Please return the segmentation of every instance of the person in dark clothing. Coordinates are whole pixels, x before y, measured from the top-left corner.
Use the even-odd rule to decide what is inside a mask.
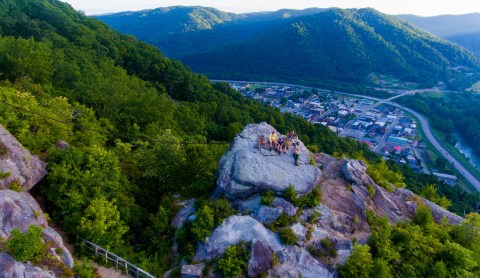
[[[293,143],[293,154],[295,162],[295,166],[298,166],[298,161],[300,153],[300,149],[298,141],[297,143]]]

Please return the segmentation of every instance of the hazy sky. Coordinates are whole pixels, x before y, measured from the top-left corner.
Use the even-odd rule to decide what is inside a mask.
[[[260,11],[272,11],[284,8],[297,9],[302,9],[312,7],[329,7],[352,8],[372,7],[382,12],[389,14],[413,14],[425,16],[444,14],[462,14],[467,13],[480,12],[480,4],[478,0],[61,0],[69,3],[77,10],[81,10],[87,13],[88,15],[123,11],[130,11],[180,5],[185,6],[190,6],[197,5],[201,6],[214,7],[223,11],[238,13]]]

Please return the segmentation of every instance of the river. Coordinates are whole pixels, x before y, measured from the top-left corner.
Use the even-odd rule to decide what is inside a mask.
[[[476,168],[480,170],[480,156],[478,156],[475,152],[465,141],[459,134],[455,134],[458,140],[455,146],[456,148],[468,158],[469,158],[471,164],[473,164]]]

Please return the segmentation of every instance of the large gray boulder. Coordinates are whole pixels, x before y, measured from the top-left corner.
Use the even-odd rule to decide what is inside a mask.
[[[366,173],[367,167],[367,166],[364,162],[360,160],[348,159],[344,159],[343,162],[342,171],[344,175],[347,180],[363,186],[372,185],[375,183],[371,177]]]
[[[308,194],[320,180],[321,172],[317,167],[310,165],[310,153],[300,140],[299,140],[301,153],[299,159],[299,166],[294,165],[293,153],[289,152],[279,155],[273,151],[263,149],[259,150],[257,142],[258,138],[263,134],[268,138],[269,134],[273,131],[279,134],[274,128],[266,123],[248,125],[240,134],[236,136],[230,148],[220,161],[219,172],[219,176],[217,180],[217,185],[216,194],[219,195],[223,193],[231,200],[247,197],[256,193],[271,190],[279,194],[292,185],[299,194]]]
[[[16,262],[14,258],[8,254],[4,253],[0,253],[0,277],[3,278],[17,277],[28,278],[53,278],[56,277],[38,267],[36,267],[20,262]]]
[[[5,173],[1,176],[9,175],[6,177],[0,178],[0,189],[9,188],[10,184],[15,182],[22,186],[23,191],[28,191],[47,174],[46,168],[46,164],[40,160],[37,156],[33,156],[17,141],[15,137],[10,134],[4,127],[0,125],[0,173]]]
[[[48,226],[48,223],[39,205],[29,193],[25,192],[17,192],[9,190],[0,190],[0,235],[3,239],[7,239],[10,235],[12,230],[16,228],[25,233],[31,225],[43,227],[43,232],[44,240],[54,242],[58,248],[62,249],[61,258],[68,267],[73,268],[73,259],[67,248],[63,245],[63,241],[60,235],[54,230]]]
[[[322,261],[316,259],[307,251],[297,246],[287,246],[285,249],[278,253],[279,263],[274,268],[269,271],[269,277],[280,277],[295,278],[299,277],[310,278],[326,278],[335,277],[336,272],[332,268]]]
[[[218,227],[214,231],[206,241],[197,251],[194,260],[201,261],[208,259],[216,258],[224,252],[228,246],[235,245],[241,242],[251,242],[255,240],[261,241],[273,251],[280,251],[283,247],[278,236],[266,228],[258,221],[249,216],[230,216]]]

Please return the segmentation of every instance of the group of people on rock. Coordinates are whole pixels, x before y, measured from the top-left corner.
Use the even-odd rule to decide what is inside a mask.
[[[293,154],[296,166],[298,166],[298,160],[300,152],[298,137],[294,131],[290,131],[286,137],[282,137],[278,138],[277,134],[273,130],[269,137],[269,145],[270,151],[275,150],[279,155],[283,152],[284,154],[291,149]],[[267,138],[262,134],[258,140],[258,147],[259,151],[263,146],[267,150]],[[289,146],[292,145],[292,148]]]

